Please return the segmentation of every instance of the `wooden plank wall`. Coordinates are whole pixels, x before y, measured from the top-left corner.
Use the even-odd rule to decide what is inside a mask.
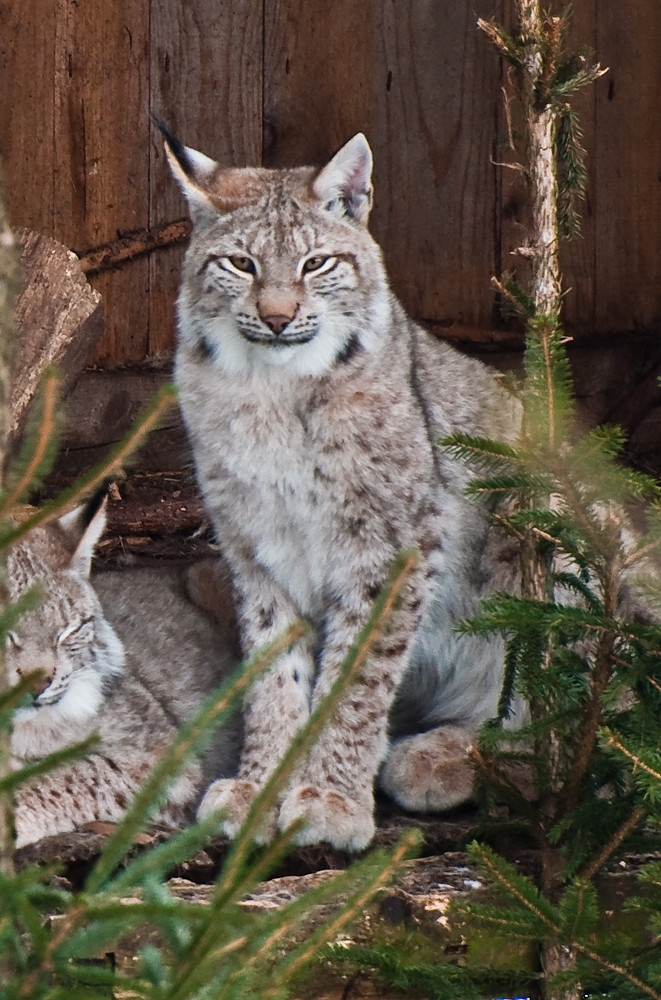
[[[0,0],[0,135],[12,221],[50,234],[80,254],[127,232],[158,227],[185,215],[184,202],[168,174],[159,139],[149,121],[150,109],[165,118],[182,139],[228,164],[263,163],[274,165],[321,161],[358,129],[366,131],[375,151],[376,206],[373,229],[383,244],[395,288],[411,312],[462,340],[490,334],[497,325],[489,277],[511,263],[510,250],[520,241],[523,195],[519,177],[494,165],[502,153],[501,65],[476,26],[477,16],[509,17],[509,0],[338,0],[322,5],[293,0]],[[579,44],[591,46],[611,72],[579,99],[591,176],[582,241],[563,251],[567,323],[574,333],[585,334],[658,329],[661,313],[661,75],[658,68],[661,4],[653,0],[624,5],[614,0],[581,0],[575,6],[572,34]],[[182,247],[160,250],[92,279],[106,300],[107,333],[92,360],[105,366],[142,362],[172,350],[173,311]]]

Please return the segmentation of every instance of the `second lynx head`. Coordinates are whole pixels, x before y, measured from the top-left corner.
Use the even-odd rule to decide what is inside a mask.
[[[369,349],[378,337],[389,307],[389,292],[379,248],[366,229],[372,198],[371,180],[372,154],[363,134],[355,135],[322,170],[306,167],[284,170],[222,168],[207,156],[184,146],[164,131],[171,168],[188,199],[194,230],[186,261],[179,303],[181,335],[194,339],[227,374],[268,374],[271,379],[279,369],[283,377],[321,374],[357,350]]]

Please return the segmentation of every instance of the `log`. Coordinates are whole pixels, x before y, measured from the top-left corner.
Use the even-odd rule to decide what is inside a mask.
[[[417,826],[423,834],[422,856],[404,863],[392,883],[378,892],[364,911],[340,932],[336,945],[387,946],[416,964],[457,964],[500,971],[506,980],[511,978],[511,996],[519,996],[516,985],[539,973],[538,956],[532,943],[515,940],[506,942],[452,906],[465,901],[494,903],[493,893],[483,875],[459,847],[474,835],[475,811],[469,806],[445,816],[413,817],[381,802],[378,809],[375,845],[392,846],[406,827]],[[348,855],[323,845],[295,849],[281,861],[270,879],[251,887],[240,903],[246,914],[282,909],[315,886],[334,879],[351,859]],[[111,824],[92,823],[77,831],[48,838],[16,851],[17,866],[59,863],[60,872],[54,883],[63,890],[80,889],[113,828]],[[324,960],[313,964],[293,994],[300,1000],[357,1000],[362,997],[392,1000],[403,995],[383,985],[371,969],[358,970],[328,953]],[[643,932],[638,913],[626,913],[625,901],[637,890],[636,872],[659,854],[626,855],[618,859],[595,882],[609,928],[629,934]],[[208,906],[214,894],[214,882],[229,848],[226,840],[217,837],[174,871],[166,884],[173,899],[188,904]],[[129,932],[110,953],[98,956],[98,963],[108,960],[118,972],[133,973],[139,951],[147,939],[159,943],[148,927]],[[310,908],[301,924],[282,941],[285,951],[308,938],[315,928],[335,913],[344,898],[340,895],[333,901]],[[504,843],[499,848],[521,873],[530,876],[540,865],[535,850],[522,851]],[[154,848],[169,836],[163,828],[152,827],[136,839],[133,853]],[[128,906],[138,897],[127,897],[120,901]]]
[[[24,429],[27,413],[44,371],[54,364],[61,374],[63,395],[70,390],[84,366],[87,357],[101,336],[104,326],[103,308],[100,295],[89,286],[76,255],[54,239],[26,230],[18,230],[17,235],[22,245],[21,263],[25,280],[25,286],[17,305],[15,321],[17,348],[12,380],[10,437],[13,444]]]

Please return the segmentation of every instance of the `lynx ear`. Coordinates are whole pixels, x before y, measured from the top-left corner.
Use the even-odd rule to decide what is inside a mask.
[[[87,577],[90,572],[92,556],[106,525],[107,491],[105,487],[89,501],[76,508],[59,519],[59,523],[74,547],[68,567]]]
[[[165,150],[172,173],[179,184],[189,204],[192,219],[202,215],[217,215],[217,210],[205,190],[220,168],[216,162],[202,153],[185,146],[169,132],[164,124],[157,119],[153,119],[165,139]]]
[[[351,218],[365,225],[368,219],[372,203],[372,187],[371,183],[372,155],[368,142],[362,133],[358,133],[342,147],[320,172],[313,183],[313,192],[322,202],[327,211],[337,215]]]

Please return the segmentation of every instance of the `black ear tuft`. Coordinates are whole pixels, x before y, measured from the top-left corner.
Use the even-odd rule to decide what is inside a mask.
[[[110,487],[113,483],[113,479],[106,479],[85,504],[81,513],[81,527],[83,530],[88,527],[105,503],[107,499]]]
[[[72,551],[68,567],[88,578],[95,548],[105,528],[108,490],[108,483],[104,483],[86,503],[82,504],[60,518],[58,524],[68,538]]]
[[[191,160],[186,147],[170,132],[163,120],[153,113],[151,115],[152,121],[162,134],[169,148],[184,172],[190,177],[194,172],[194,165]]]

